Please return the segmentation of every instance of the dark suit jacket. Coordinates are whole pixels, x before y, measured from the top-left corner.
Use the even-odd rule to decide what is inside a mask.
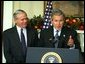
[[[61,31],[61,36],[60,34],[59,39],[58,48],[69,48],[69,46],[67,44],[68,39],[71,34],[73,38],[75,43],[75,48],[80,48],[79,42],[77,38],[77,32],[74,30],[70,28],[63,26],[62,30]],[[53,33],[53,27],[52,26],[47,29],[41,31],[40,36],[40,41],[38,45],[40,47],[54,47],[53,38],[54,38]],[[65,38],[64,36],[65,34]]]
[[[24,63],[26,58],[27,57],[23,57],[22,45],[21,44],[18,34],[16,27],[14,27],[12,28],[7,30],[3,32],[3,36],[4,50],[4,55],[6,59],[6,62],[9,63]],[[37,45],[38,35],[37,37],[37,32],[34,30],[30,28],[27,28],[27,46],[30,47],[35,47]]]

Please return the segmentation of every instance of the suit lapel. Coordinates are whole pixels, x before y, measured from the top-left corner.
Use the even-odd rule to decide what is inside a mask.
[[[65,34],[64,28],[62,28],[60,36],[62,38]]]
[[[59,39],[59,46],[57,47],[61,47],[66,43],[67,39],[67,35],[66,32],[67,34],[65,27],[63,27],[61,31],[61,33]]]
[[[53,27],[51,27],[48,29],[49,33],[48,31],[48,35],[52,40],[54,38]]]
[[[14,27],[13,28],[13,36],[15,37],[13,37],[16,42],[15,42],[18,47],[21,48],[22,48],[21,45],[22,47],[20,40],[17,30],[16,26]]]
[[[51,27],[47,29],[46,33],[45,37],[46,35],[45,39],[47,43],[46,45],[49,47],[53,47],[53,37],[54,39],[53,32],[53,27]]]
[[[18,34],[17,29],[16,27],[12,28],[15,29],[13,31],[15,39],[16,39],[16,41],[20,42],[20,39]]]

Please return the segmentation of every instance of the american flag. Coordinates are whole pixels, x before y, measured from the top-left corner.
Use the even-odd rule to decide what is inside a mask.
[[[43,29],[47,29],[50,25],[51,27],[51,19],[50,21],[51,17],[52,5],[52,1],[47,1],[47,5],[45,11],[44,20]]]

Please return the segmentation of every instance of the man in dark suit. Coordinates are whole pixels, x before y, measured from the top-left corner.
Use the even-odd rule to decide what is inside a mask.
[[[51,20],[52,26],[47,29],[42,30],[40,34],[40,41],[38,45],[38,46],[43,47],[50,47],[63,48],[75,49],[79,48],[80,50],[79,40],[78,42],[77,36],[77,32],[71,28],[69,27],[64,26],[65,16],[63,12],[61,10],[57,9],[55,10],[53,10],[51,16]]]
[[[32,29],[27,26],[28,24],[27,25],[28,21],[27,23],[28,19],[26,12],[22,10],[17,10],[13,15],[14,20],[15,22],[15,26],[3,32],[3,36],[4,50],[4,55],[6,59],[6,63],[25,63],[26,57],[26,51],[25,51],[27,47],[34,47],[38,44],[36,43],[38,39],[37,31]],[[24,34],[23,38],[21,34],[21,29],[23,29],[22,33],[24,33]],[[24,44],[21,43],[25,42],[24,43]],[[24,38],[24,42],[23,40]]]

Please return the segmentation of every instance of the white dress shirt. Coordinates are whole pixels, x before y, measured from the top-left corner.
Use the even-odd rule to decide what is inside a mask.
[[[22,28],[23,30],[23,32],[25,37],[26,47],[27,45],[27,33],[26,28]],[[17,27],[16,25],[18,33],[20,40],[21,42],[21,29],[18,25]]]
[[[54,28],[53,27],[54,32],[53,30],[54,34],[55,37],[56,33],[57,30],[60,32],[58,32],[58,36],[60,36],[61,32],[61,30],[56,29]]]
[[[56,31],[58,30],[59,31],[58,34],[59,37],[61,33],[61,30],[56,29],[54,28],[53,27],[54,38],[56,34]],[[75,43],[72,48],[71,46],[69,49],[75,49]]]

